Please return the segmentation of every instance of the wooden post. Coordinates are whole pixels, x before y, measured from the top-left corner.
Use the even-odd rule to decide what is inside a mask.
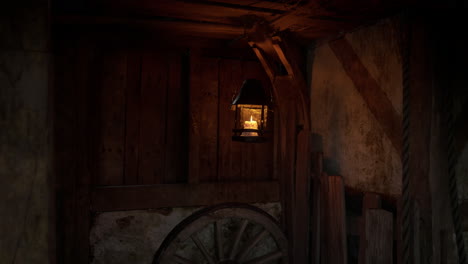
[[[365,236],[360,239],[364,240],[366,245],[365,252],[365,257],[366,263],[393,264],[393,217],[392,213],[381,209],[370,209],[366,210],[365,217],[366,226],[365,229]]]
[[[366,234],[368,227],[367,220],[366,216],[369,209],[381,209],[381,199],[379,195],[372,193],[365,193],[363,198],[362,209],[362,220],[360,228],[360,234],[359,257],[359,263],[362,264],[368,263],[366,255],[367,256],[366,252],[367,248],[367,238]]]
[[[285,219],[286,232],[289,240],[290,263],[304,264],[309,262],[309,198],[309,188],[311,148],[310,115],[310,106],[308,90],[299,65],[300,58],[297,47],[293,47],[291,42],[287,42],[276,36],[265,42],[264,36],[272,34],[265,34],[265,28],[258,27],[259,32],[253,32],[251,38],[259,41],[248,42],[262,64],[272,83],[275,100],[278,107],[277,114],[280,125],[277,137],[279,137],[279,181],[282,187],[282,202]],[[280,75],[270,66],[274,63],[281,63],[288,68],[288,76]]]
[[[320,264],[321,229],[320,212],[321,208],[320,185],[320,178],[323,172],[323,159],[322,144],[320,136],[313,134],[312,137],[312,171],[311,192],[311,196],[310,203],[311,201],[310,234],[310,248],[309,252],[310,258],[311,263],[316,264]]]
[[[344,185],[343,178],[340,176],[323,176],[321,186],[322,196],[324,200],[322,204],[324,207],[322,220],[323,220],[322,230],[324,231],[322,242],[321,257],[321,264],[347,264],[347,243],[346,220],[346,211]]]

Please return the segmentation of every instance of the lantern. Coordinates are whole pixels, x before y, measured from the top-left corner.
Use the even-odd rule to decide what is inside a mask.
[[[268,96],[262,86],[261,81],[254,79],[246,79],[244,82],[238,94],[232,103],[235,114],[235,122],[233,132],[234,133],[232,138],[234,141],[249,142],[265,142],[269,135],[268,135],[272,130],[272,113],[271,104],[272,106],[271,96]]]

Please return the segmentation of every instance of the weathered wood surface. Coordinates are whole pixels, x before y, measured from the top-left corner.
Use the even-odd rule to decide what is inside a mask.
[[[141,117],[139,141],[141,145],[140,149],[138,175],[138,184],[156,184],[164,182],[165,162],[166,154],[165,150],[166,120],[168,116],[167,109],[167,95],[168,71],[165,67],[165,62],[161,55],[150,52],[145,52],[142,57],[141,72],[141,96],[140,101],[141,113]],[[177,89],[177,87],[172,87],[172,89]]]
[[[125,98],[125,133],[124,140],[125,138],[125,143],[124,150],[125,148],[124,171],[124,184],[138,184],[139,164],[140,121],[140,111],[141,85],[141,54],[129,51],[128,53],[126,67],[126,84],[124,96]]]
[[[429,176],[431,167],[430,161],[431,145],[431,134],[433,103],[433,78],[434,74],[433,59],[431,47],[425,44],[430,40],[431,29],[426,18],[421,17],[413,19],[412,28],[412,41],[410,55],[410,73],[411,77],[410,84],[410,128],[409,168],[411,176],[410,181],[410,193],[414,203],[418,205],[419,214],[419,218],[414,218],[414,222],[420,224],[418,232],[424,235],[423,241],[420,236],[414,236],[415,240],[419,241],[421,248],[413,247],[415,255],[420,254],[420,259],[422,263],[427,263],[432,257],[432,200]]]
[[[186,147],[185,140],[180,140],[185,134],[184,118],[186,111],[183,88],[181,84],[181,55],[169,52],[165,54],[153,52],[145,52],[123,49],[112,49],[97,57],[96,64],[91,66],[95,71],[96,76],[92,84],[99,93],[96,103],[97,107],[96,130],[98,137],[95,143],[99,146],[97,152],[95,184],[104,186],[121,185],[168,183],[184,182],[186,170]]]
[[[221,39],[231,38],[236,38],[244,34],[244,28],[240,26],[236,26],[221,24],[215,24],[203,23],[196,21],[192,22],[182,21],[173,21],[152,19],[104,16],[59,15],[53,18],[54,23],[56,24],[81,28],[87,28],[87,29],[98,26],[107,27],[145,30],[164,34],[170,37],[180,37],[180,35],[186,36]]]
[[[89,148],[95,137],[94,128],[91,118],[95,115],[94,109],[91,105],[90,95],[95,87],[91,85],[91,80],[95,77],[91,69],[95,58],[94,47],[85,39],[72,37],[69,39],[65,38],[59,42],[54,61],[63,71],[55,76],[54,118],[55,134],[55,168],[56,176],[55,180],[57,200],[55,216],[61,220],[56,222],[57,234],[57,263],[88,263],[89,246],[90,212],[90,198],[89,193],[92,175],[88,168],[93,168],[92,157],[94,152]]]
[[[346,219],[346,209],[343,177],[339,176],[331,176],[323,175],[321,183],[321,191],[323,203],[321,222],[322,231],[321,264],[334,264],[347,263],[347,242]]]
[[[370,193],[365,193],[363,198],[362,207],[362,214],[363,216],[361,222],[360,230],[360,234],[359,257],[359,264],[371,263],[375,262],[368,262],[368,257],[369,255],[367,251],[368,247],[367,232],[368,228],[373,228],[369,225],[373,224],[368,222],[367,214],[370,209],[381,209],[381,199],[378,194]]]
[[[203,182],[251,180],[268,180],[273,178],[273,161],[273,141],[257,144],[250,144],[232,141],[232,130],[234,126],[234,112],[231,103],[236,92],[238,92],[244,80],[248,78],[261,79],[266,89],[269,89],[269,82],[258,62],[203,57],[193,54],[191,80],[192,86],[190,100],[190,174],[189,178],[191,182]]]
[[[217,181],[218,177],[217,169],[218,159],[218,99],[219,95],[218,82],[219,59],[215,58],[200,58],[198,64],[193,63],[191,76],[198,79],[194,81],[196,86],[190,90],[190,157],[190,165],[189,170],[191,174],[190,178],[197,179],[195,182],[202,182]]]
[[[310,106],[308,90],[300,67],[301,55],[297,47],[293,45],[293,41],[285,42],[278,35],[265,42],[260,36],[264,36],[268,30],[260,26],[248,33],[254,41],[249,43],[259,59],[273,86],[273,94],[278,107],[276,111],[279,123],[278,138],[279,151],[278,160],[278,178],[282,187],[282,204],[285,216],[283,221],[290,243],[290,262],[297,263],[309,263],[309,209],[310,165],[311,152],[310,143]],[[289,75],[284,75],[271,66],[280,62],[278,53],[280,52],[283,62],[287,62],[290,71]],[[273,47],[272,42],[278,46]]]
[[[97,77],[96,84],[99,89],[99,106],[97,115],[99,127],[97,128],[99,132],[98,137],[99,143],[97,159],[98,158],[96,175],[99,175],[95,180],[98,185],[123,185],[124,173],[125,111],[125,101],[126,69],[127,58],[125,53],[113,50],[109,50],[101,53],[96,64],[94,65],[96,72],[100,74]]]
[[[116,211],[125,210],[148,209],[164,207],[176,207],[212,205],[229,202],[253,203],[260,202],[276,202],[280,200],[278,182],[267,182],[269,181],[257,182],[254,181],[250,182],[214,183],[184,184],[165,184],[146,186],[101,187],[93,189],[91,211]]]
[[[330,46],[337,58],[341,63],[348,76],[352,81],[357,91],[359,92],[366,103],[369,109],[384,130],[398,154],[401,154],[402,148],[402,126],[401,117],[395,109],[392,103],[381,88],[375,79],[371,75],[358,56],[348,41],[344,37],[329,43]]]
[[[393,217],[392,213],[381,209],[367,209],[365,215],[366,222],[365,233],[365,237],[360,239],[365,241],[366,246],[365,255],[366,263],[393,264],[393,225]]]

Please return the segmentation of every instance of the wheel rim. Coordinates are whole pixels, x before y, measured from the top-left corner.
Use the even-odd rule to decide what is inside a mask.
[[[190,264],[200,263],[217,264],[234,264],[287,263],[287,240],[275,220],[267,213],[253,206],[242,204],[224,204],[200,210],[182,221],[170,232],[157,251],[154,258],[153,263],[167,264],[171,263]]]

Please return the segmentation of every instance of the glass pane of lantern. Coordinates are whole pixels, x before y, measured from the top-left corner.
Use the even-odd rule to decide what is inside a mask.
[[[262,127],[262,105],[238,105],[239,109],[240,109],[239,116],[239,127],[242,129],[261,129]],[[241,136],[258,136],[258,132],[242,132]],[[266,114],[263,119],[266,120]]]

